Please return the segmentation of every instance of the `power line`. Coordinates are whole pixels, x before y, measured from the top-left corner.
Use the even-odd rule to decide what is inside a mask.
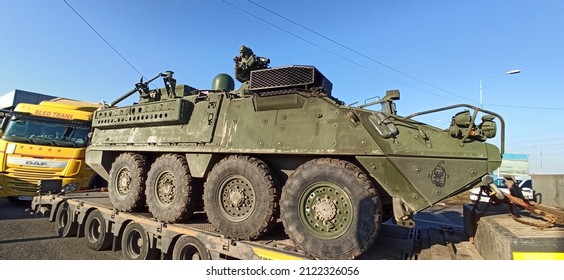
[[[547,156],[560,155],[564,154],[564,153],[542,153],[542,157]],[[536,157],[541,157],[540,155],[532,154],[533,153],[529,154],[529,157],[535,158]]]
[[[509,105],[490,104],[489,104],[490,106],[503,107],[515,108],[528,109],[546,110],[563,111],[564,111],[564,108],[559,108],[541,107],[533,107],[527,106]]]
[[[476,103],[476,102],[472,100],[467,98],[453,93],[438,87],[390,66],[371,57],[344,44],[339,42],[308,27],[279,13],[259,4],[252,1],[253,0],[247,0],[252,4],[262,9],[306,30],[335,44],[382,66],[407,77],[431,87],[454,96]],[[564,108],[553,108],[539,107],[517,106],[494,105],[492,106],[505,107],[509,107],[530,109],[545,110],[564,110]],[[386,77],[388,76],[382,75]]]
[[[98,32],[94,28],[94,27],[87,22],[66,0],[64,0],[64,3],[80,18],[108,45],[113,51],[117,54],[133,69],[142,77],[144,77],[144,75],[136,68],[121,54]]]
[[[388,76],[369,67],[352,60],[346,57],[319,45],[298,35],[287,30],[268,21],[234,5],[230,3],[225,0],[223,0],[224,3],[246,14],[267,24],[279,30],[288,34],[305,42],[323,50],[344,60],[370,71],[392,80],[412,88],[440,97],[452,100],[457,102],[457,100],[441,95],[435,93],[412,85],[396,79],[392,77]],[[464,99],[469,100],[463,97],[457,96]],[[475,104],[477,102],[471,101]]]
[[[337,45],[365,58],[378,64],[393,71],[419,82],[436,89],[449,94],[475,103],[475,101],[459,95],[453,93],[438,87],[415,77],[399,70],[375,59],[365,54],[326,36],[291,19],[263,6],[256,3],[251,0],[247,0],[252,4],[277,16],[298,26]]]

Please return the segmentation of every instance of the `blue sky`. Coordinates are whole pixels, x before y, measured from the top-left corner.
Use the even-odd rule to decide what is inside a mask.
[[[399,114],[404,115],[439,107],[462,103],[479,106],[479,83],[483,82],[482,94],[484,108],[501,114],[506,122],[506,153],[530,154],[530,173],[564,173],[564,165],[560,159],[564,154],[564,133],[558,122],[564,117],[564,34],[564,1],[523,0],[425,1],[267,1],[263,0],[159,1],[62,0],[57,1],[22,0],[18,1],[0,1],[0,94],[18,89],[94,102],[104,101],[111,102],[132,88],[142,75],[148,78],[167,70],[173,70],[179,84],[187,84],[200,89],[210,88],[213,77],[220,73],[233,74],[233,59],[241,44],[251,47],[257,55],[270,57],[272,67],[294,64],[315,65],[333,84],[333,95],[348,104],[384,94],[387,89],[400,89],[401,97],[397,104]],[[455,110],[444,114],[426,116],[420,120],[446,129]],[[520,75],[502,75],[508,70],[521,69]],[[120,103],[126,105],[136,101],[136,97]],[[68,5],[89,23],[84,22]]]

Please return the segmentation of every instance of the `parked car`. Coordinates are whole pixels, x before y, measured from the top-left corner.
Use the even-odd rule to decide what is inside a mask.
[[[534,201],[534,190],[532,184],[532,179],[527,179],[521,180],[517,179],[516,182],[517,185],[521,190],[526,201]],[[494,180],[494,182],[499,189],[503,192],[509,194],[509,190],[505,184],[503,178],[499,178]],[[480,192],[480,187],[471,190],[470,197],[470,201],[473,203],[478,200],[478,196]],[[481,202],[488,202],[490,198],[483,192],[479,200]]]

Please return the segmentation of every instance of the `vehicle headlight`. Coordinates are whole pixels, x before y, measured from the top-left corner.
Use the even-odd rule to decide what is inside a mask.
[[[465,133],[466,135],[471,128],[471,122],[470,122],[472,118],[468,110],[466,110],[456,114],[456,115],[452,117],[451,123],[449,127],[449,132],[452,137],[461,139]]]
[[[79,185],[78,183],[70,183],[66,184],[62,187],[64,193],[65,192],[70,192],[75,190],[78,189]]]
[[[494,123],[495,116],[491,115],[486,115],[482,117],[482,121],[477,127],[475,124],[471,123],[472,117],[468,111],[464,111],[459,113],[452,117],[451,123],[448,130],[449,134],[454,138],[463,139],[467,135],[471,139],[481,141],[485,141],[489,138],[492,138],[496,136],[497,126],[495,122]]]
[[[490,115],[487,115],[482,117],[482,122],[479,126],[479,128],[481,132],[481,134],[487,138],[491,138],[495,137],[497,128],[496,123],[493,121],[495,117]]]

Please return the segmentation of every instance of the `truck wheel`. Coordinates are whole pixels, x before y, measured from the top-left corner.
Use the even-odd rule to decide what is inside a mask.
[[[354,259],[368,249],[373,243],[379,232],[381,226],[382,208],[379,196],[373,184],[359,168],[350,162],[341,160],[324,158],[307,162],[294,171],[287,181],[283,189],[281,197],[281,217],[286,233],[296,244],[317,259]]]
[[[208,219],[219,232],[230,237],[249,240],[258,238],[268,231],[275,223],[279,213],[278,206],[279,192],[278,181],[265,163],[259,159],[245,156],[229,156],[216,164],[210,172],[204,185],[204,206]]]
[[[107,226],[102,214],[99,210],[94,210],[89,214],[87,219],[85,223],[85,239],[87,243],[88,248],[93,249],[91,250],[99,251],[107,249],[111,246],[112,242],[112,238],[111,234],[107,232]]]
[[[203,243],[194,237],[184,235],[179,238],[176,243],[173,250],[172,259],[175,260],[210,260],[211,258],[210,253]]]
[[[181,222],[186,220],[193,214],[194,204],[191,197],[193,188],[186,160],[184,156],[172,154],[166,154],[157,158],[151,166],[147,176],[146,189],[146,193],[147,203],[149,210],[156,219],[163,222]]]
[[[108,190],[110,199],[114,207],[119,210],[131,212],[138,211],[145,207],[145,175],[146,177],[145,157],[139,154],[129,153],[121,153],[113,163],[109,175]]]
[[[121,243],[122,256],[124,260],[155,260],[158,252],[156,248],[151,248],[149,240],[149,235],[143,228],[139,223],[131,222],[125,227],[122,238]]]
[[[55,217],[55,227],[57,234],[61,237],[65,237],[76,236],[78,231],[78,224],[72,221],[72,214],[70,211],[68,203],[64,202],[58,208]]]

